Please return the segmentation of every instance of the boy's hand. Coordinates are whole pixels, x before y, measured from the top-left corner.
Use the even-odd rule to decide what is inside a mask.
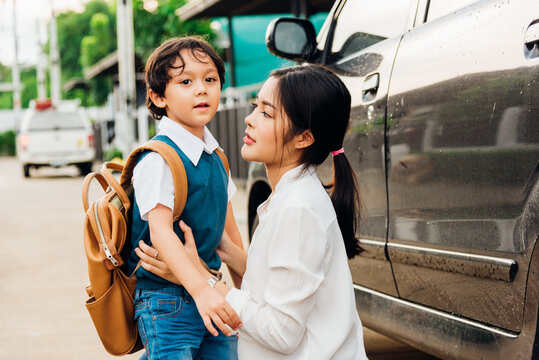
[[[212,322],[227,336],[231,336],[232,332],[231,329],[236,330],[242,325],[239,317],[223,296],[215,289],[208,286],[202,289],[193,296],[198,310],[202,318],[207,329],[212,335],[217,336],[218,334],[212,323]]]

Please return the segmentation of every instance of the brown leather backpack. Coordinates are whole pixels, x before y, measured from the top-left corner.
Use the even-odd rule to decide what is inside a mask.
[[[152,140],[132,151],[124,166],[109,162],[104,163],[99,171],[91,173],[83,180],[82,201],[86,216],[84,224],[84,242],[87,259],[90,285],[85,288],[90,298],[86,301],[86,305],[99,336],[105,348],[110,354],[118,356],[133,353],[143,348],[134,319],[133,295],[137,284],[135,274],[126,275],[122,269],[124,262],[121,255],[123,247],[128,240],[127,235],[131,222],[129,211],[133,201],[132,173],[141,153],[148,150],[159,153],[164,159],[171,170],[174,183],[175,193],[173,214],[174,222],[178,220],[184,208],[187,197],[187,179],[184,167],[180,157],[174,149],[162,141]],[[88,200],[88,190],[93,179],[97,180],[105,192],[104,196],[89,205]],[[228,173],[228,162],[223,152],[219,149],[216,150]],[[122,172],[119,183],[112,174],[111,170]]]

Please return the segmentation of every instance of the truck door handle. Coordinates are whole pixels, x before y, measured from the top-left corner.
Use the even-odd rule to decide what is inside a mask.
[[[525,39],[525,45],[527,46],[532,45],[533,47],[533,44],[539,42],[539,21],[536,21],[536,22],[529,26],[526,32]]]
[[[362,92],[364,95],[370,92],[371,93],[376,93],[379,87],[379,75],[380,74],[376,73],[370,75],[365,78],[362,89]]]

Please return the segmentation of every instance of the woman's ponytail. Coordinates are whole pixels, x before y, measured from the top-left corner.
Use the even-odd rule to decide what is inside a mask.
[[[347,257],[351,259],[363,251],[356,236],[356,231],[360,214],[360,203],[359,192],[355,176],[348,160],[343,152],[333,155],[333,165],[334,169],[333,176],[333,182],[330,186],[331,190],[331,199],[337,216],[337,220],[342,234],[345,246]]]
[[[351,96],[344,83],[329,69],[319,65],[304,65],[275,70],[270,75],[279,79],[277,97],[291,122],[287,138],[290,139],[306,130],[310,130],[315,140],[313,144],[303,150],[299,162],[306,167],[321,165],[331,151],[334,158],[334,176],[333,183],[325,187],[331,190],[330,196],[336,213],[339,226],[343,237],[347,255],[351,259],[362,251],[357,238],[356,233],[360,212],[360,198],[355,177],[350,165],[342,149],[334,150],[342,146],[345,134],[348,128],[351,108]]]

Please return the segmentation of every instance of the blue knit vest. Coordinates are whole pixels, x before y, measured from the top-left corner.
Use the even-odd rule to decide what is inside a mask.
[[[225,223],[228,200],[228,175],[222,162],[216,152],[209,154],[203,151],[196,167],[191,161],[170,138],[163,135],[157,135],[152,139],[162,141],[173,147],[180,157],[185,168],[188,182],[188,194],[186,204],[180,218],[192,229],[199,255],[211,269],[220,269],[221,261],[215,250],[220,243]],[[138,245],[139,239],[151,245],[149,226],[148,222],[141,219],[139,208],[134,196],[132,211],[132,224],[130,238],[131,251],[128,260],[127,269],[129,274],[134,270],[139,259],[134,250]],[[143,289],[157,289],[173,285],[175,285],[151,273],[141,267],[136,271],[137,281],[137,287]],[[173,230],[184,244],[184,236],[177,221],[173,225]],[[146,153],[140,156],[139,161],[148,154]]]

